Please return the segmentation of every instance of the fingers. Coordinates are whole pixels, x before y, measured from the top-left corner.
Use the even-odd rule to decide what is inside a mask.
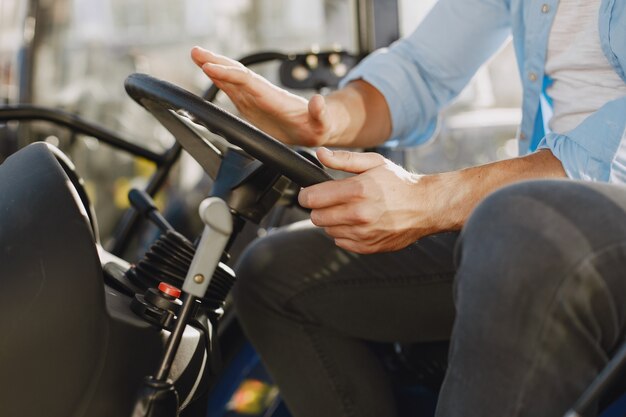
[[[358,174],[363,172],[385,164],[386,162],[385,158],[376,153],[361,153],[337,150],[336,151],[332,151],[326,148],[319,148],[317,151],[317,155],[321,163],[330,168],[352,173]]]
[[[333,227],[339,225],[360,225],[370,223],[375,220],[375,214],[374,210],[362,204],[343,204],[343,205],[328,207],[329,208],[316,209],[311,212],[311,220],[316,226],[323,227]]]
[[[337,239],[348,239],[364,243],[371,243],[377,240],[378,236],[378,232],[367,226],[342,225],[338,226],[325,227],[324,231],[330,236]]]
[[[226,66],[241,67],[243,66],[237,61],[222,55],[217,54],[207,50],[196,45],[191,51],[191,55],[192,59],[198,66],[202,67],[206,63],[212,63]]]
[[[371,246],[364,244],[358,240],[354,240],[345,238],[336,238],[335,241],[336,246],[348,251],[360,254],[372,254],[377,252],[376,247]]]
[[[216,83],[227,83],[235,85],[240,85],[250,80],[252,72],[237,61],[196,46],[191,51],[191,56],[196,65],[200,66],[205,73]]]
[[[314,185],[306,188],[300,191],[298,198],[299,203],[304,207],[312,209],[319,209],[343,204],[354,199],[358,199],[363,196],[364,192],[363,187],[361,183],[350,178],[349,179],[330,181]]]
[[[234,67],[210,63],[205,63],[202,67],[202,69],[211,79],[235,85],[241,85],[248,82],[251,77],[251,72],[247,69],[243,67]]]

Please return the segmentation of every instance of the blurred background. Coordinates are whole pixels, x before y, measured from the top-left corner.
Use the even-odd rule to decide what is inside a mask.
[[[197,44],[234,58],[265,50],[298,53],[314,50],[343,49],[355,54],[363,51],[364,44],[356,0],[0,0],[0,104],[32,103],[62,109],[103,125],[136,143],[159,152],[172,144],[173,138],[125,94],[122,81],[132,72],[145,72],[200,94],[210,86],[208,80],[189,58],[189,50]],[[390,156],[412,170],[423,172],[443,171],[514,156],[517,151],[514,138],[520,118],[521,91],[512,49],[509,43],[482,69],[461,96],[442,114],[440,128],[432,141],[420,147],[393,152]],[[126,194],[131,186],[141,187],[154,168],[149,162],[135,159],[89,138],[78,139],[68,130],[43,122],[0,125],[0,161],[14,148],[40,139],[61,147],[69,153],[87,184],[87,190],[95,204],[103,239],[112,233],[121,213],[128,205]],[[381,20],[390,32],[409,34],[436,0],[401,0],[394,5],[397,19]],[[188,199],[204,180],[203,171],[188,157],[183,157],[170,180],[170,189]],[[278,82],[278,64],[266,64],[253,68],[272,81]],[[220,94],[218,103],[229,108],[228,100]],[[297,91],[306,96],[314,91]]]

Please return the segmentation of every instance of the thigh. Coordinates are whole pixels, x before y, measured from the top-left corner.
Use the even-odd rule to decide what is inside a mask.
[[[375,341],[394,341],[411,342],[445,340],[449,338],[454,317],[452,286],[455,271],[453,256],[457,233],[445,233],[427,237],[400,251],[370,255],[361,255],[349,252],[335,246],[331,238],[307,221],[281,230],[255,242],[242,257],[238,270],[240,280],[236,293],[246,293],[265,300],[265,304],[304,323],[322,326],[348,336]]]
[[[457,316],[451,347],[449,368],[440,398],[438,416],[465,416],[468,410],[480,410],[481,416],[561,416],[606,364],[614,349],[622,343],[626,322],[626,278],[623,272],[626,265],[626,188],[604,184],[545,180],[517,184],[497,191],[479,205],[464,228],[458,251],[460,265],[457,274]]]
[[[464,229],[457,254],[462,267],[457,278],[460,291],[473,288],[473,299],[481,299],[490,294],[497,300],[516,298],[521,302],[534,301],[541,296],[546,297],[546,304],[551,300],[550,291],[580,273],[597,278],[598,291],[604,291],[622,322],[626,319],[626,278],[622,272],[626,263],[626,186],[563,180],[542,180],[525,182],[504,188],[488,197],[474,212]],[[529,300],[521,295],[533,292]],[[583,284],[575,284],[574,288],[580,288]]]

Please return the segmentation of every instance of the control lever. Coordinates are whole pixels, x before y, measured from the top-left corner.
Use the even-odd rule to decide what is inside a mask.
[[[624,343],[602,371],[596,378],[589,387],[582,395],[576,403],[565,415],[565,417],[582,417],[595,415],[595,408],[599,399],[606,391],[618,378],[626,367],[626,343]]]
[[[173,231],[174,229],[171,225],[161,214],[158,210],[154,201],[145,191],[133,188],[129,191],[128,197],[130,204],[136,209],[138,213],[152,221],[161,231],[165,233],[169,230]]]
[[[172,331],[168,339],[164,355],[156,375],[144,378],[144,383],[136,402],[132,417],[178,417],[179,398],[172,383],[168,378],[172,364],[178,350],[183,333],[190,319],[199,298],[204,297],[225,248],[233,231],[233,218],[227,205],[222,199],[215,197],[209,197],[202,202],[199,209],[200,216],[205,225],[200,241],[182,288],[183,294],[182,303]]]

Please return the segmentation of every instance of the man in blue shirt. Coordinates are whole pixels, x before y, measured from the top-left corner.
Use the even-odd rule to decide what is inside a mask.
[[[429,342],[451,339],[450,363],[439,400],[438,416],[554,416],[563,414],[603,366],[624,337],[626,317],[626,280],[621,272],[626,264],[626,190],[619,186],[563,181],[526,182],[503,188],[520,180],[570,178],[623,184],[626,173],[626,0],[440,0],[412,35],[369,57],[346,78],[342,88],[326,97],[314,96],[309,102],[280,89],[229,59],[196,47],[192,52],[193,59],[230,98],[247,119],[286,143],[310,146],[370,147],[385,143],[391,146],[419,144],[433,135],[438,111],[460,92],[475,72],[512,33],[524,89],[523,118],[519,133],[520,157],[459,171],[432,175],[412,174],[376,154],[318,149],[318,157],[325,166],[357,174],[349,178],[308,187],[298,196],[302,205],[311,209],[311,220],[317,227],[299,224],[254,243],[241,262],[236,301],[243,327],[271,372],[294,416],[394,416],[396,412],[389,381],[364,341]],[[581,99],[573,98],[582,90],[592,92]]]

